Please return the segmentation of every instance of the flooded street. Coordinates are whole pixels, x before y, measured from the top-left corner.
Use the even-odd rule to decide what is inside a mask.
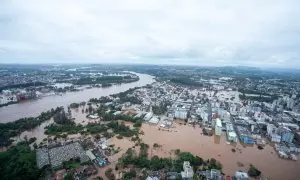
[[[22,132],[19,137],[13,138],[17,141],[16,142],[24,140],[24,139],[26,135],[27,139],[29,139],[34,137],[38,138],[36,140],[37,145],[38,144],[44,140],[42,139],[49,137],[45,134],[45,127],[53,123],[54,122],[52,118],[51,120],[49,120],[44,122],[39,126],[30,130]]]
[[[133,147],[135,143],[129,140],[129,138],[125,138],[121,139],[116,138],[116,136],[108,140],[108,145],[115,145],[116,150],[119,146],[120,148],[120,152],[109,157],[109,161],[112,163],[104,167],[98,168],[98,173],[92,177],[94,177],[101,176],[103,179],[108,180],[108,179],[105,174],[105,171],[110,168],[112,169],[114,174],[118,177],[118,174],[116,170],[115,171],[115,167],[117,163],[119,158],[121,158],[124,153],[126,153],[127,149]]]
[[[263,150],[259,150],[256,146],[248,147],[242,145],[238,143],[235,145],[227,144],[226,134],[223,131],[223,136],[219,137],[211,136],[204,136],[201,129],[198,126],[194,127],[193,126],[174,123],[172,128],[168,131],[160,129],[155,125],[143,124],[141,129],[144,133],[144,135],[139,135],[143,142],[149,145],[149,156],[151,157],[155,155],[162,157],[174,157],[174,150],[179,149],[182,151],[188,151],[205,159],[214,158],[221,162],[223,166],[223,172],[228,175],[233,175],[237,169],[247,171],[250,164],[252,164],[263,172],[264,176],[270,179],[296,179],[300,174],[300,162],[288,160],[280,159],[272,147],[267,144]],[[98,175],[104,176],[105,169],[114,168],[117,161],[126,151],[129,148],[133,147],[134,143],[127,138],[119,139],[116,136],[108,140],[108,145],[114,144],[116,149],[120,146],[120,152],[110,157],[109,159],[112,164],[103,168],[99,168]],[[24,139],[25,135],[26,135],[28,139],[32,137],[37,137],[37,143],[43,142],[41,141],[48,136],[44,134],[44,127],[52,123],[54,120],[49,120],[32,130],[23,132],[17,139]],[[73,110],[72,113],[76,123],[81,124],[86,124],[90,122],[100,121],[98,120],[92,120],[85,117],[87,114],[81,112],[80,107],[79,110]],[[154,142],[162,146],[158,148],[153,148]],[[123,122],[129,126],[133,124],[129,122]],[[138,152],[139,148],[135,147],[136,151]],[[236,152],[232,152],[232,148],[236,150]],[[73,135],[78,138],[79,135]],[[71,134],[68,138],[72,138]]]
[[[223,132],[223,136],[219,137],[211,136],[203,136],[201,128],[182,124],[174,123],[172,128],[168,130],[159,129],[156,125],[143,124],[141,130],[145,134],[140,136],[143,142],[149,145],[149,153],[150,157],[157,155],[161,157],[174,157],[174,150],[179,149],[182,151],[186,151],[199,156],[205,159],[214,158],[221,162],[223,166],[223,172],[228,175],[233,175],[238,170],[247,171],[251,163],[260,170],[267,179],[297,179],[300,175],[300,162],[288,160],[280,159],[272,146],[266,145],[263,150],[259,150],[255,144],[253,147],[245,146],[239,143],[234,145],[228,144],[225,132]],[[105,88],[96,88],[88,89],[78,92],[68,92],[61,96],[50,96],[35,100],[29,101],[0,108],[1,123],[11,122],[23,117],[36,116],[42,112],[58,106],[66,106],[74,102],[78,102],[87,101],[91,98],[97,98],[125,91],[131,88],[142,86],[154,82],[153,77],[145,74],[136,74],[140,77],[139,81],[127,84],[115,85]],[[120,147],[120,152],[110,157],[112,164],[104,168],[100,168],[99,175],[103,176],[106,169],[110,167],[114,168],[115,164],[120,157],[125,153],[127,149],[133,147],[134,143],[127,138],[119,139],[114,137],[108,140],[109,145],[115,144],[115,148]],[[29,140],[32,136],[37,138],[37,145],[44,140],[48,136],[44,134],[46,126],[54,122],[52,119],[43,123],[39,126],[31,130],[23,132],[21,135],[15,138],[18,141],[24,139],[25,135]],[[93,119],[86,118],[87,113],[82,113],[82,106],[77,109],[72,111],[72,115],[75,119],[76,124],[81,124],[85,125],[90,122],[99,122],[101,118]],[[80,134],[68,136],[70,138],[78,138]],[[161,145],[161,147],[153,148],[154,143]],[[125,122],[129,127],[133,123]]]
[[[160,130],[155,125],[143,124],[142,129],[141,129],[145,134],[141,137],[146,144],[149,144],[150,148],[150,156],[157,155],[164,157],[168,157],[172,156],[171,150],[178,149],[190,152],[203,158],[203,159],[214,158],[220,161],[223,166],[223,172],[229,175],[233,175],[237,169],[247,171],[250,164],[252,164],[263,172],[264,176],[271,179],[297,179],[300,175],[300,161],[295,161],[280,159],[273,148],[268,145],[262,150],[258,150],[256,146],[252,147],[244,147],[239,143],[235,146],[226,144],[227,139],[226,139],[224,131],[221,139],[202,135],[202,130],[198,127],[194,127],[187,125],[183,125],[175,124],[176,128],[171,128],[171,132]],[[157,150],[152,148],[155,142],[163,146]],[[232,152],[232,148],[236,148],[236,152]],[[245,166],[240,168],[241,163]]]
[[[68,92],[59,97],[59,95],[53,96],[49,96],[34,100],[21,102],[22,103],[15,104],[0,108],[0,123],[5,123],[17,120],[24,117],[33,117],[39,115],[41,112],[46,111],[59,106],[67,106],[73,102],[77,102],[87,101],[91,98],[98,98],[102,96],[107,96],[113,94],[120,93],[118,92],[123,92],[131,88],[143,86],[151,83],[155,81],[152,76],[144,74],[134,73],[140,77],[139,81],[125,84],[116,85],[110,86],[112,87],[86,89],[82,91],[76,92]]]

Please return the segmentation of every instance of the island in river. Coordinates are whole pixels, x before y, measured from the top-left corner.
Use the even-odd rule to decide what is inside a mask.
[[[120,93],[118,92],[123,92],[131,88],[140,87],[155,82],[154,77],[146,74],[134,73],[134,74],[138,75],[139,79],[138,81],[129,83],[121,84],[117,84],[103,88],[98,88],[84,89],[83,91],[71,92],[67,92],[59,96],[50,96],[44,97],[40,99],[24,101],[20,103],[7,106],[0,108],[0,123],[5,123],[15,121],[21,118],[28,117],[36,117],[41,113],[57,107],[62,106],[66,107],[72,103],[86,101],[92,98],[97,98],[103,96],[107,96],[113,94]]]

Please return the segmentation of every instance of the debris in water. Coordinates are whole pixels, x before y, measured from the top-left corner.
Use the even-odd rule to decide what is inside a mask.
[[[244,164],[243,163],[238,161],[237,164],[239,167],[244,167]]]
[[[257,146],[259,150],[265,149],[264,148],[264,147],[260,145]]]

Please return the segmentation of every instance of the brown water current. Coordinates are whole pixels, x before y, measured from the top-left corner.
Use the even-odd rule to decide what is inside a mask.
[[[21,118],[26,117],[33,117],[37,116],[42,112],[55,108],[59,106],[67,106],[74,102],[78,103],[83,101],[87,101],[91,98],[98,98],[102,96],[107,96],[113,94],[120,93],[118,92],[123,92],[131,88],[143,86],[151,83],[155,81],[152,76],[145,74],[134,73],[140,77],[139,81],[130,83],[115,85],[109,87],[101,88],[96,88],[86,89],[82,91],[76,92],[68,92],[62,95],[49,96],[34,100],[24,101],[20,103],[7,106],[0,108],[0,123],[12,122]]]

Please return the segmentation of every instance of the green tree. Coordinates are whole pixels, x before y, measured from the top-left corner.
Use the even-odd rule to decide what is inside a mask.
[[[250,163],[250,167],[248,171],[248,175],[251,177],[257,177],[261,175],[261,171],[260,171],[251,164]]]
[[[0,179],[32,179],[34,180],[39,178],[41,171],[40,172],[36,166],[36,161],[35,152],[31,150],[27,143],[26,142],[22,142],[17,144],[17,145],[10,148],[6,151],[0,153]]]
[[[135,178],[136,176],[136,171],[134,169],[130,169],[130,171],[125,173],[122,179],[126,180],[130,180]]]

